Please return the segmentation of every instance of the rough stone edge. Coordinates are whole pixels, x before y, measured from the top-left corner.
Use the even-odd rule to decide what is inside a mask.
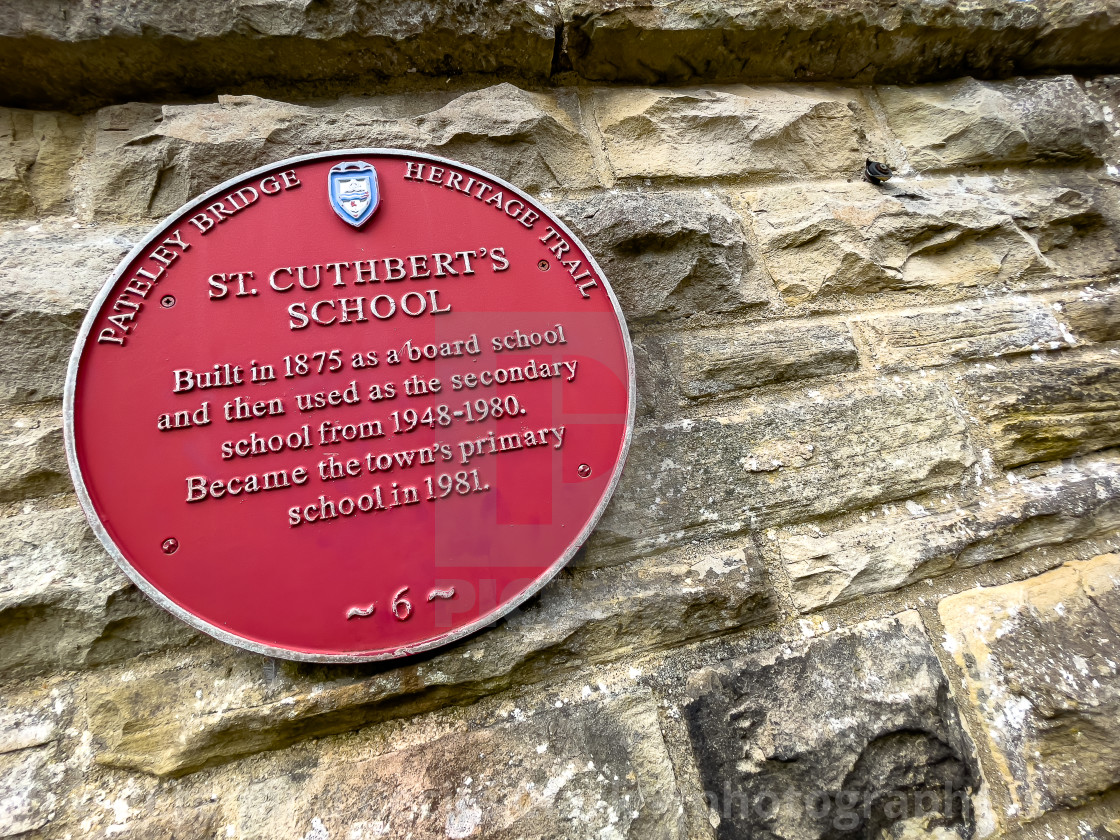
[[[1094,74],[1120,71],[1120,3],[1109,0],[1080,13],[1034,5],[1010,17],[999,0],[986,0],[971,10],[905,8],[891,15],[852,1],[845,9],[793,8],[781,0],[768,0],[749,11],[694,14],[685,0],[664,0],[659,4],[566,0],[513,23],[497,20],[485,39],[461,38],[456,48],[454,33],[438,27],[413,34],[340,32],[334,37],[298,32],[298,27],[265,34],[237,23],[231,31],[193,34],[164,19],[133,21],[134,26],[70,36],[46,25],[31,33],[21,21],[0,21],[1,105],[79,111],[131,100],[207,97],[219,91],[285,97],[330,96],[352,86],[438,85],[450,77],[489,74],[541,84],[579,81],[654,84],[759,81],[833,81],[913,84],[965,76],[991,78],[1052,73]],[[88,71],[98,65],[114,68],[111,76]],[[140,57],[158,58],[163,67],[154,68]],[[77,15],[82,0],[66,0]],[[823,52],[816,43],[823,40],[834,46]]]

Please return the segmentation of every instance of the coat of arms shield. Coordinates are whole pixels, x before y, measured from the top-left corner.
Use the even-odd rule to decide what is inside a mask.
[[[331,205],[341,219],[354,227],[360,227],[373,215],[379,204],[379,194],[376,169],[370,164],[363,161],[345,161],[332,167],[329,173],[329,197]]]

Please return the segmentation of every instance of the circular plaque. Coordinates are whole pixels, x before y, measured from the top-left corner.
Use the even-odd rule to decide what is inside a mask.
[[[224,183],[171,215],[128,255],[100,293],[80,332],[67,374],[66,450],[79,497],[95,532],[125,572],[148,595],[187,623],[226,642],[270,655],[314,661],[364,661],[402,656],[444,644],[494,622],[540,589],[588,538],[618,479],[630,440],[634,409],[633,356],[618,302],[591,254],[564,225],[524,193],[493,176],[456,162],[403,150],[361,149],[310,155],[271,164]]]

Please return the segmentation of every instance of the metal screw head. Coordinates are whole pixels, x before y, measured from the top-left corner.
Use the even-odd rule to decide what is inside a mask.
[[[548,271],[550,267],[550,263],[544,259],[540,259],[537,264],[538,269],[542,271]]]
[[[170,308],[174,306],[177,300],[171,295],[164,295],[160,301],[161,305],[165,308]]]
[[[585,478],[589,477],[592,473],[592,468],[587,464],[582,464],[578,466],[577,472],[579,476]]]
[[[175,553],[179,547],[179,543],[177,539],[173,538],[169,538],[164,540],[161,547],[164,553],[170,555]]]

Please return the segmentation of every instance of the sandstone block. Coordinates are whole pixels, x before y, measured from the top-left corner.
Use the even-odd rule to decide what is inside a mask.
[[[970,747],[948,694],[947,682],[917,613],[907,612],[895,617],[864,623],[811,640],[702,669],[689,682],[694,699],[684,708],[712,821],[719,839],[758,836],[789,838],[824,838],[840,836],[881,837],[923,807],[928,829],[955,828],[970,837],[972,824],[970,797],[978,782]]]
[[[980,180],[933,181],[880,188],[864,183],[795,186],[740,193],[732,196],[756,236],[761,259],[784,298],[792,304],[828,295],[878,293],[888,291],[1031,287],[1057,276],[1097,276],[1120,264],[1120,252],[1107,226],[1103,202],[1088,184],[1079,189],[1042,183],[1027,184]]]
[[[51,821],[57,797],[52,791],[52,775],[48,766],[52,751],[46,748],[40,748],[0,754],[0,837],[6,838],[20,836],[45,826]]]
[[[1104,148],[1104,155],[1107,173],[1115,180],[1120,178],[1120,76],[1116,75],[1099,76],[1084,83],[1087,91],[1100,108],[1104,119],[1107,138]]]
[[[62,398],[66,369],[80,323],[100,287],[108,280],[119,261],[143,235],[137,228],[114,226],[78,228],[73,221],[57,220],[26,226],[7,223],[0,227],[0,341],[6,349],[0,356],[0,402],[19,403]]]
[[[0,17],[0,73],[7,82],[2,102],[32,107],[47,105],[80,109],[145,97],[199,97],[231,90],[297,92],[304,98],[386,80],[432,76],[438,79],[475,73],[540,80],[572,67],[584,79],[650,84],[753,80],[848,80],[908,83],[966,75],[994,77],[1008,72],[1093,72],[1116,65],[1118,14],[1112,6],[989,0],[964,6],[913,0],[887,5],[856,0],[827,4],[764,1],[747,4],[666,0],[657,3],[579,0],[542,4],[515,4],[476,0],[467,6],[447,2],[336,0],[304,6],[273,2],[196,4],[185,10],[162,4],[68,0],[51,6],[17,6]]]
[[[980,716],[984,732],[1020,817],[1031,818],[1058,807],[1072,805],[1120,783],[1120,760],[1114,748],[1116,727],[1120,724],[1120,680],[1115,659],[1120,636],[1120,556],[1112,554],[1066,565],[1029,580],[962,593],[942,600],[938,609],[946,634],[946,646],[962,670],[969,698]]]
[[[149,660],[143,668],[131,666],[132,678],[126,682],[113,672],[96,675],[87,691],[91,725],[99,763],[168,776],[179,776],[258,752],[281,748],[309,737],[353,730],[374,722],[415,714],[454,703],[463,704],[514,685],[532,684],[578,667],[682,644],[772,620],[776,611],[760,560],[752,553],[738,551],[609,569],[573,570],[554,579],[538,596],[482,634],[422,660],[391,666],[330,666],[286,665],[273,681],[264,678],[261,657],[215,643]]]
[[[29,696],[8,694],[0,711],[0,754],[7,754],[45,745],[54,741],[58,734],[57,714],[51,708],[51,703],[33,693]]]
[[[718,89],[672,90],[601,90],[595,93],[594,110],[611,168],[617,178],[714,178],[750,175],[804,174],[853,174],[861,171],[862,105],[854,91],[799,88],[732,86]]]
[[[78,158],[82,137],[83,124],[80,118],[65,114],[16,110],[0,107],[0,216],[56,212],[66,208],[72,194],[70,170]]]
[[[642,341],[644,349],[672,372],[672,380],[681,396],[693,400],[729,395],[763,385],[848,372],[858,368],[858,355],[850,333],[845,324],[832,322],[777,322],[748,327],[733,327],[649,335]]]
[[[176,806],[166,815],[135,818],[136,807],[125,824],[110,824],[103,833],[94,836],[99,840],[113,840],[122,836],[134,840],[206,840],[216,837],[227,836],[219,806],[207,804],[193,807]],[[297,835],[291,835],[301,840]]]
[[[857,317],[852,323],[869,349],[873,364],[885,371],[919,368],[1072,346],[1073,338],[1058,322],[1051,307],[1042,302],[1024,298],[1009,298],[958,304],[954,306],[909,312]]]
[[[1090,840],[1117,840],[1120,836],[1120,817],[1114,816],[1108,812],[1108,807],[1104,806],[1095,814],[1091,813],[1086,815],[1078,814],[1077,832]]]
[[[146,98],[179,98],[233,90],[298,89],[306,95],[321,95],[359,84],[417,73],[445,78],[471,72],[530,78],[546,78],[552,63],[558,17],[551,5],[474,0],[469,4],[412,0],[388,4],[357,0],[336,0],[308,6],[283,2],[212,3],[173,8],[161,3],[101,3],[96,0],[68,0],[53,6],[23,6],[6,10],[0,18],[0,73],[6,80],[3,102],[41,108],[44,104],[87,110],[102,104]]]
[[[655,703],[648,691],[604,701],[580,703],[540,712],[524,720],[446,736],[414,748],[260,780],[245,787],[238,797],[239,835],[244,840],[273,840],[280,837],[325,837],[500,838],[685,838],[679,791],[660,730]]]
[[[967,438],[964,420],[945,391],[934,385],[877,382],[861,387],[829,385],[792,397],[778,397],[742,406],[732,415],[700,419],[684,419],[637,430],[620,485],[590,542],[593,548],[637,553],[656,552],[674,544],[834,514],[955,484],[974,459]]]
[[[138,106],[127,112],[112,108],[95,116],[91,149],[78,172],[84,212],[97,216],[140,218],[166,215],[190,198],[254,166],[297,155],[340,148],[395,147],[433,153],[476,165],[526,190],[590,187],[597,183],[575,96],[568,92],[535,93],[504,83],[460,94],[400,95],[369,99],[347,98],[327,105],[305,106],[247,96],[220,96],[217,103],[163,107],[159,114]],[[127,127],[114,129],[114,120]]]
[[[929,85],[911,88],[883,87],[878,92],[891,130],[905,146],[911,165],[920,171],[970,165],[1028,161],[1099,158],[1106,133],[1101,111],[1072,76],[990,83],[967,78],[943,85]]]
[[[43,827],[53,820],[58,799],[56,792],[56,775],[49,766],[55,756],[53,744],[58,735],[57,719],[48,702],[34,695],[30,697],[7,692],[0,713],[0,838],[17,837]]]
[[[63,447],[61,406],[56,403],[5,417],[0,422],[0,501],[15,501],[67,491],[71,485]]]
[[[1055,308],[1061,321],[1068,325],[1075,337],[1081,340],[1096,342],[1120,341],[1120,288],[1112,287],[1097,290],[1091,287],[1081,291],[1075,296],[1063,297]]]
[[[767,302],[767,290],[748,249],[739,218],[723,200],[711,194],[681,193],[627,194],[613,192],[595,194],[588,199],[556,202],[553,209],[572,227],[596,257],[612,285],[628,319],[666,319],[708,312],[731,312]]]
[[[803,611],[895,589],[949,571],[1009,557],[1033,548],[1115,533],[1120,527],[1120,459],[1110,456],[1090,457],[1047,474],[981,494],[971,501],[955,502],[935,511],[911,504],[856,524],[817,535],[782,533],[778,542],[783,562],[791,578],[794,603]]]
[[[1014,67],[1025,73],[1113,66],[1117,48],[1117,11],[1113,8],[1074,3],[1025,4],[1014,0],[986,0],[966,5],[909,0],[888,4],[850,0],[828,3],[768,1],[747,3],[697,2],[693,0],[658,0],[654,2],[607,0],[561,0],[567,58],[581,75],[594,80],[681,84],[705,80],[772,79],[787,80],[846,79],[901,83],[971,74],[993,78]]]
[[[1041,176],[1008,174],[993,182],[992,192],[998,202],[1009,209],[1018,226],[1036,243],[1051,272],[1065,278],[1084,278],[1096,280],[1120,270],[1120,232],[1117,228],[1120,212],[1114,190],[1084,180],[1073,171],[1057,175]]]
[[[1026,361],[974,369],[964,376],[965,389],[994,442],[993,452],[999,463],[1008,468],[1028,463],[1081,455],[1120,444],[1120,367],[1111,353],[1095,352],[1058,354],[1054,357],[1034,357]]]
[[[0,566],[3,582],[0,586],[0,673],[11,676],[42,672],[48,668],[79,668],[129,657],[147,651],[187,642],[196,634],[141,596],[99,545],[78,508],[32,511],[5,519],[0,540]]]

